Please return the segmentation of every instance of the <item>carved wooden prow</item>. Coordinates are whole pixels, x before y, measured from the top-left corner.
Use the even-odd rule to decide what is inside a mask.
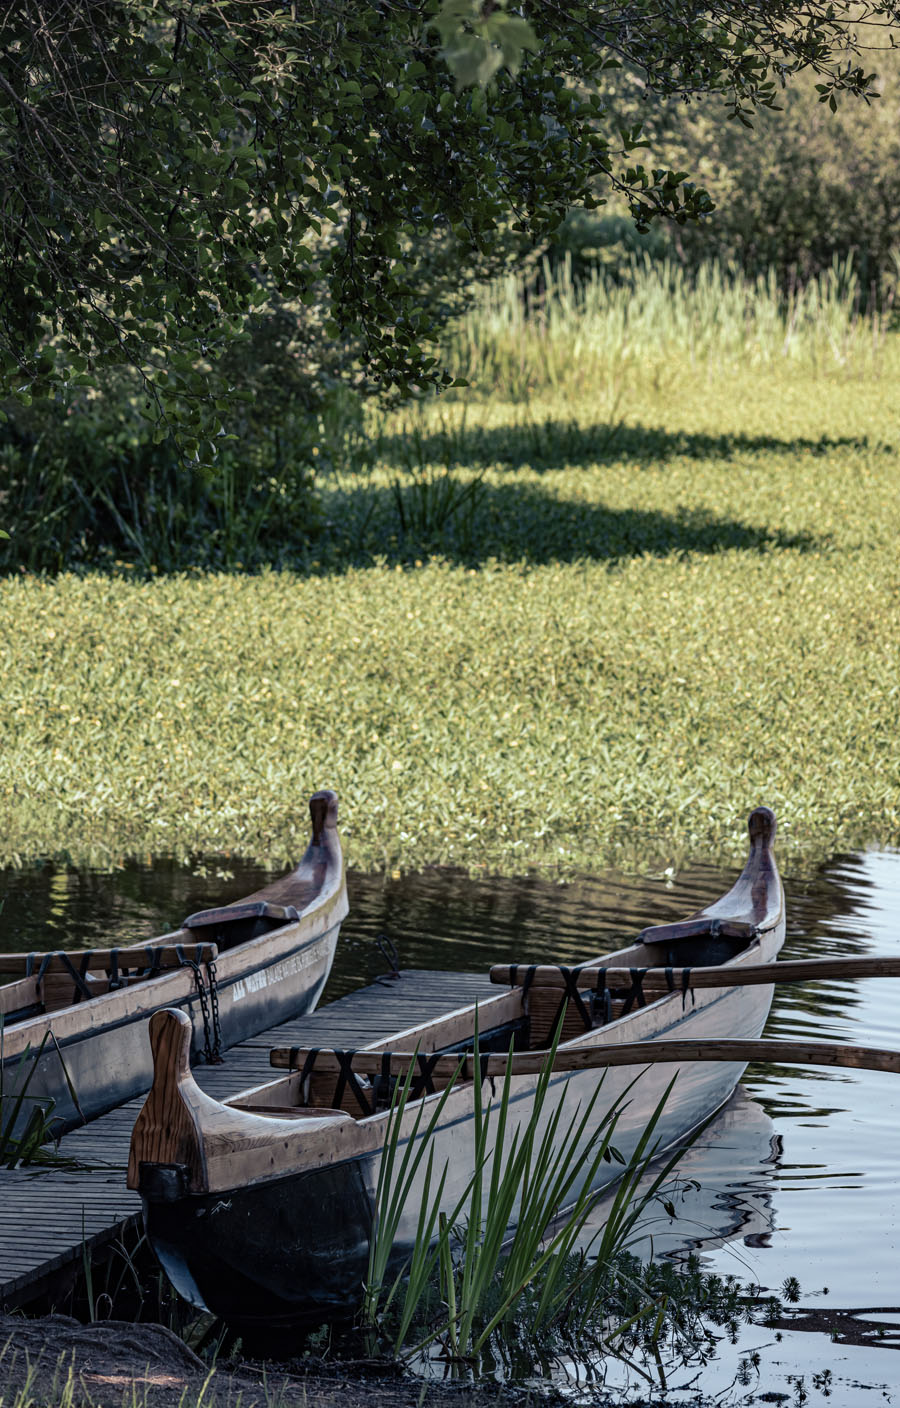
[[[777,827],[775,813],[767,807],[763,806],[753,810],[748,819],[748,831],[751,843],[751,851],[744,872],[750,890],[752,907],[755,913],[766,917],[755,920],[762,927],[768,924],[783,911],[783,892],[773,853],[773,845]]]
[[[770,850],[773,844],[777,826],[775,813],[769,807],[761,806],[751,812],[748,819],[748,830],[752,850],[758,846],[764,850]]]
[[[129,1158],[128,1186],[153,1197],[148,1169],[155,1175],[154,1189],[160,1188],[160,1171],[172,1170],[172,1179],[181,1194],[214,1192],[242,1186],[277,1174],[311,1137],[325,1133],[338,1135],[342,1126],[355,1124],[343,1111],[279,1111],[277,1117],[268,1117],[216,1101],[200,1089],[190,1071],[192,1023],[180,1009],[163,1009],[150,1019],[150,1037],[154,1063],[153,1085],[134,1127]]]
[[[312,830],[312,844],[321,845],[325,843],[324,831],[329,830],[336,830],[338,819],[338,798],[336,793],[328,788],[314,793],[309,802]]]
[[[770,808],[761,806],[753,810],[748,817],[750,852],[741,875],[728,893],[687,920],[667,925],[653,926],[642,931],[638,938],[645,944],[655,943],[672,944],[700,933],[703,925],[712,920],[735,929],[742,925],[766,931],[783,921],[784,909],[783,891],[774,856],[773,845],[776,829],[776,816]]]
[[[138,1189],[141,1163],[180,1165],[188,1170],[188,1185],[191,1191],[201,1191],[205,1185],[205,1161],[203,1155],[203,1140],[198,1118],[202,1105],[209,1100],[195,1083],[189,1067],[193,1032],[191,1019],[181,1010],[168,1008],[155,1013],[150,1019],[149,1030],[154,1069],[153,1084],[134,1127],[130,1150],[127,1182],[130,1188]]]

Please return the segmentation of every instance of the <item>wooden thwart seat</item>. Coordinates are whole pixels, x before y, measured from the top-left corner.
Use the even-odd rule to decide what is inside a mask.
[[[299,912],[293,904],[285,906],[263,901],[241,903],[197,912],[183,921],[182,928],[190,930],[209,928],[218,929],[228,925],[248,921],[269,921],[268,928],[276,927],[299,920]]]
[[[746,945],[759,935],[759,929],[755,924],[737,920],[719,920],[712,916],[703,916],[682,921],[646,927],[638,934],[638,942],[646,944],[661,944],[666,945],[690,938],[707,936],[740,939]]]
[[[0,1012],[21,1014],[24,1005],[36,1007],[30,1016],[41,1010],[51,1010],[102,995],[117,988],[144,981],[166,970],[212,963],[219,954],[215,943],[152,945],[107,949],[7,954],[0,953],[0,973],[14,975],[13,980],[0,985]],[[26,991],[24,984],[31,984],[34,995],[25,1005],[17,999],[16,993]]]

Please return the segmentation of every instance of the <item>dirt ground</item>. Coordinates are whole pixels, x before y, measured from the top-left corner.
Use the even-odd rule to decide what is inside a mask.
[[[223,1366],[212,1371],[171,1331],[162,1326],[113,1321],[86,1325],[66,1316],[54,1315],[35,1319],[0,1314],[0,1408],[146,1408],[190,1408],[202,1400],[203,1408],[328,1408],[522,1408],[558,1402],[558,1396],[536,1384],[515,1387],[429,1384],[375,1364],[317,1366],[315,1372],[291,1373],[274,1366]]]

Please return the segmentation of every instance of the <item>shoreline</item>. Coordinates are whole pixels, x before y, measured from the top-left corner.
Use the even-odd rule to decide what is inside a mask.
[[[300,1371],[296,1360],[285,1364],[224,1363],[211,1369],[172,1331],[163,1325],[112,1321],[87,1324],[56,1314],[35,1318],[0,1314],[0,1403],[5,1408],[160,1408],[238,1408],[521,1408],[537,1403],[551,1405],[570,1401],[549,1383],[543,1388],[533,1378],[525,1383],[470,1382],[442,1383],[422,1380],[385,1361],[310,1362],[308,1369]],[[650,1408],[647,1400],[617,1401],[617,1408]],[[610,1401],[600,1391],[590,1401],[599,1406]]]

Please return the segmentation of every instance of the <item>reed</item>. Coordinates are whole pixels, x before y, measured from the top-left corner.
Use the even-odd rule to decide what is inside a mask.
[[[784,294],[774,271],[750,280],[735,267],[710,260],[693,275],[675,262],[654,260],[646,253],[616,278],[597,269],[576,283],[569,256],[554,269],[545,260],[538,281],[514,273],[487,288],[443,340],[443,359],[450,373],[492,397],[520,401],[545,392],[570,394],[627,377],[652,382],[670,374],[672,366],[735,365],[825,372],[849,368],[870,373],[896,357],[886,338],[894,301],[890,297],[883,311],[861,317],[862,290],[851,257],[835,261],[829,270]]]
[[[38,1101],[28,1093],[35,1069],[49,1038],[48,1032],[34,1052],[30,1045],[21,1054],[11,1073],[4,1062],[4,1018],[0,1013],[0,1165],[9,1169],[30,1163],[39,1157],[42,1146],[52,1137],[52,1114],[54,1103],[51,1099]],[[21,1124],[22,1113],[30,1107],[30,1113],[22,1129]],[[18,1124],[20,1133],[14,1133]]]
[[[435,1169],[431,1136],[455,1079],[442,1093],[424,1130],[421,1105],[410,1138],[401,1151],[399,1133],[409,1098],[412,1067],[395,1089],[376,1194],[376,1210],[362,1318],[371,1345],[374,1330],[400,1359],[418,1359],[437,1343],[449,1363],[477,1368],[515,1330],[524,1296],[528,1293],[530,1333],[534,1335],[577,1312],[584,1321],[597,1314],[612,1264],[632,1245],[635,1227],[650,1202],[659,1197],[685,1146],[679,1147],[649,1179],[648,1172],[659,1151],[654,1135],[671,1088],[670,1084],[648,1121],[636,1149],[626,1162],[614,1145],[616,1126],[639,1075],[588,1132],[604,1084],[601,1076],[588,1103],[566,1119],[562,1097],[551,1109],[554,1043],[538,1079],[529,1119],[516,1127],[510,1118],[511,1078],[509,1065],[499,1096],[486,1101],[480,1081],[473,1084],[475,1147],[472,1174],[453,1208],[442,1207],[448,1168]],[[616,1196],[597,1245],[573,1267],[574,1252],[594,1202],[592,1188],[601,1165],[615,1161],[623,1165]],[[425,1174],[413,1249],[387,1289],[386,1269],[398,1259],[393,1243],[419,1169],[424,1164]]]
[[[410,1094],[413,1071],[412,1062],[404,1079],[394,1086],[375,1196],[375,1209],[361,1313],[363,1325],[370,1330],[375,1328],[388,1311],[405,1278],[408,1285],[404,1305],[412,1302],[415,1293],[408,1288],[426,1284],[429,1255],[447,1170],[441,1172],[432,1201],[433,1150],[429,1142],[455,1082],[450,1080],[434,1106],[423,1130],[424,1103],[420,1104],[408,1139],[401,1143],[400,1134]],[[387,1279],[394,1256],[394,1244],[402,1217],[423,1159],[427,1159],[425,1182],[426,1193],[422,1200],[413,1258],[409,1265],[402,1267],[388,1289]]]

